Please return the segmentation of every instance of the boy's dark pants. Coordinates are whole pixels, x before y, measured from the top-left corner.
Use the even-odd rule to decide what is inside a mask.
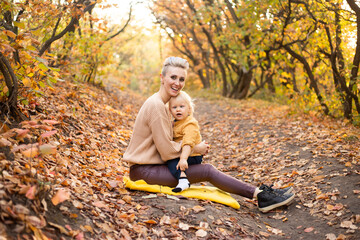
[[[174,177],[179,180],[181,172],[181,170],[176,168],[177,165],[180,160],[180,158],[175,158],[177,159],[174,159],[167,161],[167,165],[169,170]],[[201,164],[202,162],[203,156],[190,156],[187,161],[189,166],[190,165]],[[186,174],[186,171],[185,172]]]

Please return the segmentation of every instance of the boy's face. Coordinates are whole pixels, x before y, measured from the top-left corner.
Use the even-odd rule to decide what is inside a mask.
[[[184,99],[180,98],[174,98],[170,99],[169,105],[171,113],[176,120],[179,121],[184,119],[189,116],[190,110],[190,108]]]

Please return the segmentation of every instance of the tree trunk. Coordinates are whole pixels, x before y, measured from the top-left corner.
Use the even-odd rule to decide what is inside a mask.
[[[7,101],[3,103],[4,102],[0,103],[0,107],[1,117],[3,117],[9,114],[17,121],[19,122],[27,119],[27,117],[18,109],[17,104],[18,84],[18,80],[12,69],[11,65],[4,55],[0,52],[0,70],[4,77],[6,85],[9,90],[9,96]]]
[[[77,16],[73,17],[69,23],[65,28],[65,29],[58,34],[59,35],[54,35],[49,39],[46,41],[45,42],[39,51],[39,56],[42,56],[46,50],[50,47],[52,43],[61,38],[68,32],[72,31],[74,29],[75,25],[78,25],[81,15],[79,13]],[[85,10],[84,8],[83,13],[85,13],[92,10],[94,7],[96,3],[97,2],[93,3],[88,2],[86,3],[90,5],[86,5]]]
[[[310,82],[310,89],[311,87],[314,91],[320,104],[322,107],[323,112],[327,115],[329,114],[329,109],[325,102],[324,101],[323,97],[321,94],[319,89],[315,78],[308,63],[305,58],[295,52],[288,46],[284,46],[285,50],[293,57],[303,64],[305,70],[309,78]]]
[[[353,11],[355,12],[356,16],[357,35],[356,36],[357,40],[356,41],[356,46],[355,55],[353,60],[350,78],[349,88],[353,93],[352,97],[355,103],[356,108],[358,113],[360,114],[360,105],[358,97],[359,93],[359,92],[356,87],[355,89],[354,87],[357,83],[359,67],[360,63],[360,8],[355,2],[355,0],[347,0],[348,3]]]

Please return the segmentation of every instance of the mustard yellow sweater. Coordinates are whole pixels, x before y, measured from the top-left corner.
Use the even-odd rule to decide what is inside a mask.
[[[147,99],[141,108],[136,118],[131,139],[129,144],[123,156],[123,160],[129,162],[131,165],[136,164],[163,164],[168,160],[180,157],[181,151],[181,143],[173,141],[173,132],[171,119],[171,115],[166,104],[164,104],[159,93],[156,93]]]
[[[182,148],[184,145],[188,145],[192,148],[201,142],[201,137],[198,123],[196,119],[192,116],[188,116],[188,117],[182,120],[178,121],[175,122],[174,127],[174,141],[178,142],[182,141]],[[191,156],[196,156],[200,154],[198,154],[191,154]]]

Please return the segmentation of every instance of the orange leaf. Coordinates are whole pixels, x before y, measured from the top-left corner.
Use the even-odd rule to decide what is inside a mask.
[[[317,196],[316,197],[317,200],[322,199],[328,199],[329,198],[326,194],[322,193]]]
[[[49,238],[45,237],[47,236],[43,234],[41,230],[36,228],[37,227],[33,227],[31,224],[30,227],[31,229],[34,233],[35,240],[36,239],[49,240]]]
[[[127,195],[126,195],[121,199],[123,200],[127,203],[130,204],[132,200],[131,196]]]
[[[106,208],[107,206],[105,202],[103,201],[96,201],[92,204],[95,206],[101,208]]]
[[[309,233],[307,232],[311,232],[315,229],[312,227],[308,227],[310,228],[307,228],[303,231],[305,232]]]
[[[13,32],[8,30],[4,30],[4,33],[8,36],[14,39],[15,39],[17,35]]]
[[[331,211],[334,210],[334,206],[330,204],[329,204],[325,207],[327,207],[327,209]]]
[[[50,154],[55,154],[56,152],[56,146],[54,146],[50,144],[43,144],[45,145],[40,145],[39,147],[41,154],[45,155]]]
[[[36,157],[39,153],[38,148],[36,146],[32,146],[32,147],[26,150],[20,152],[26,157],[31,158]]]
[[[90,232],[94,233],[92,232],[94,232],[92,227],[90,225],[86,225],[82,227],[87,231]]]
[[[192,209],[196,212],[194,213],[199,213],[199,212],[207,210],[203,207],[198,205],[196,207],[195,205]]]
[[[145,221],[144,222],[144,223],[153,224],[157,224],[157,222],[153,220],[147,220]]]
[[[70,197],[70,193],[63,189],[60,189],[55,195],[52,199],[52,203],[56,206],[56,205],[69,199]]]
[[[25,196],[29,199],[33,200],[35,198],[36,190],[36,186],[31,186],[27,191]]]

